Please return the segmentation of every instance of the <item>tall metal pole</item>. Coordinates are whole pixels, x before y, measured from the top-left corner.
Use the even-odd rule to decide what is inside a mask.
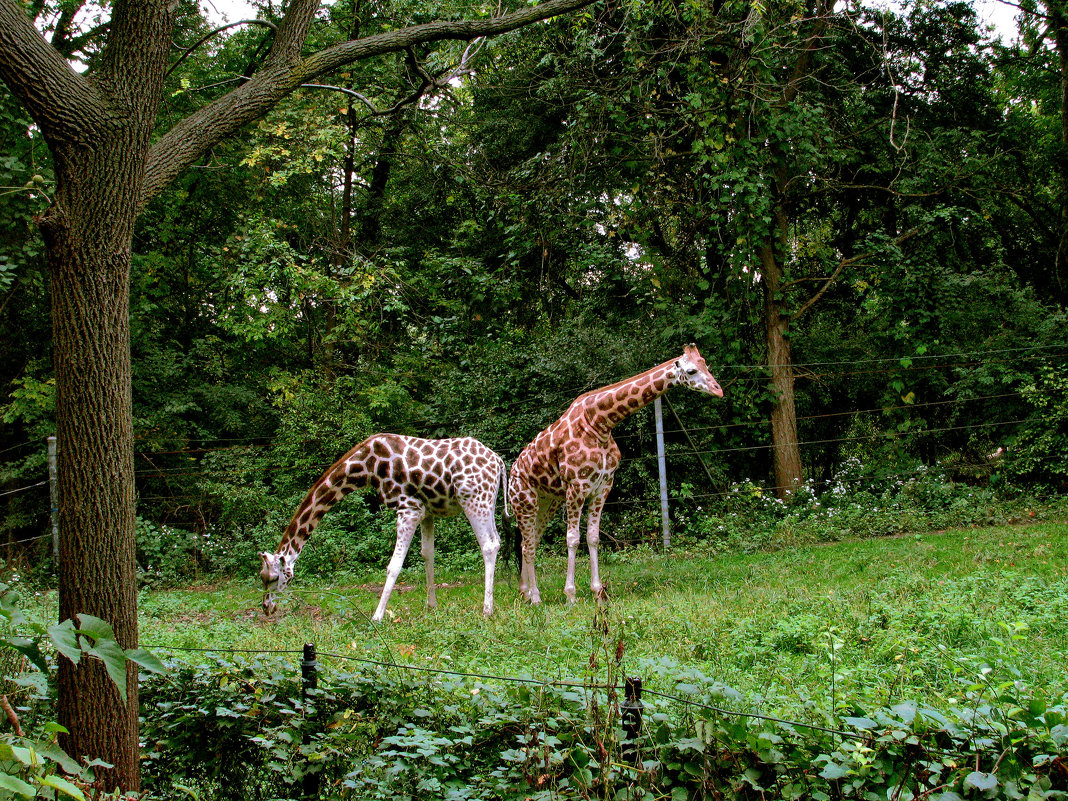
[[[670,530],[666,468],[666,457],[664,437],[663,415],[661,398],[657,397],[654,402],[659,480],[663,539],[663,545],[665,549],[670,547],[671,534]]]
[[[49,436],[47,440],[47,454],[49,477],[52,536],[53,559],[58,569],[59,551],[59,523],[58,519],[59,505],[57,460],[58,449],[56,436]]]

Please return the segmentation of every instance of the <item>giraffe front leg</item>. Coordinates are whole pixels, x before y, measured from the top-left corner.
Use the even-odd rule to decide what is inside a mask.
[[[590,558],[591,589],[594,596],[600,600],[604,600],[606,596],[599,574],[598,552],[599,542],[599,531],[601,515],[611,487],[610,482],[601,492],[591,500],[587,516],[587,530],[586,535]]]
[[[379,622],[383,619],[388,602],[402,567],[416,527],[420,522],[424,513],[420,511],[399,511],[397,519],[397,539],[392,557],[387,568],[387,575],[378,606],[371,618],[373,622]]]
[[[426,604],[428,608],[436,608],[436,589],[434,581],[434,518],[426,517],[420,522],[421,538],[421,553],[425,564],[427,584],[427,597]]]
[[[567,528],[566,539],[568,558],[567,571],[564,589],[565,594],[569,603],[574,603],[576,599],[576,583],[575,578],[577,551],[581,538],[580,524],[582,511],[586,498],[585,488],[573,484],[568,487],[566,503],[567,519]]]

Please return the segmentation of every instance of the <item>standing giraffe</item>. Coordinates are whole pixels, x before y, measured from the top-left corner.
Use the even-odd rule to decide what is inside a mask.
[[[724,392],[709,371],[695,344],[685,346],[684,354],[633,377],[579,396],[562,416],[540,433],[523,451],[512,465],[509,491],[513,517],[522,536],[522,561],[520,590],[531,603],[541,603],[535,576],[535,551],[547,524],[559,507],[566,501],[568,566],[564,590],[569,602],[574,602],[576,594],[575,573],[576,554],[580,539],[580,522],[583,506],[589,501],[586,538],[590,554],[591,588],[597,598],[603,595],[598,566],[598,549],[600,517],[620,461],[620,452],[611,434],[614,425],[677,385],[721,398]]]
[[[383,503],[397,510],[397,538],[382,593],[372,621],[381,621],[417,526],[421,527],[422,553],[426,567],[428,608],[437,606],[433,572],[434,518],[466,514],[482,551],[485,566],[484,615],[492,614],[494,570],[500,543],[494,519],[498,488],[505,487],[505,516],[508,512],[506,468],[502,458],[474,438],[429,440],[393,434],[376,434],[362,442],[336,461],[311,487],[286,529],[276,553],[261,552],[262,566],[259,574],[264,584],[263,608],[266,615],[274,614],[277,594],[288,585],[298,556],[320,519],[338,500],[357,488],[372,486]]]

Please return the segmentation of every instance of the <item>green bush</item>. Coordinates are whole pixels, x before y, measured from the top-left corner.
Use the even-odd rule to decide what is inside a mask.
[[[1064,765],[1068,750],[1068,698],[1049,698],[1022,682],[1008,663],[989,664],[957,659],[959,693],[939,709],[906,700],[882,707],[864,692],[838,698],[833,711],[810,708],[795,722],[777,719],[771,699],[747,698],[697,672],[662,662],[654,667],[668,693],[646,693],[643,730],[639,741],[625,741],[620,694],[603,686],[617,682],[619,665],[579,686],[484,682],[378,668],[324,671],[306,703],[301,701],[295,658],[289,662],[236,659],[173,668],[167,680],[149,679],[142,690],[145,785],[154,797],[171,798],[187,791],[202,799],[234,797],[299,798],[312,778],[322,799],[689,799],[693,798],[818,799],[940,798],[1037,799],[1064,798],[1068,790]],[[807,648],[835,647],[826,637],[810,638],[804,621],[769,636],[778,647],[789,641]]]

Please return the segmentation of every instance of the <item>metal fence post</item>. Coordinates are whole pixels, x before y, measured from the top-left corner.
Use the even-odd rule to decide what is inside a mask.
[[[52,537],[52,551],[55,564],[58,570],[59,550],[59,502],[57,456],[58,450],[56,436],[49,436],[47,440],[47,455],[49,479]]]
[[[315,645],[310,643],[303,646],[303,658],[300,663],[302,684],[301,697],[305,705],[305,712],[310,690],[316,689],[318,682],[318,668]],[[308,799],[315,799],[319,798],[320,777],[318,772],[307,771],[304,775],[302,781],[303,796]],[[305,745],[312,740],[306,724],[302,740]]]
[[[625,698],[621,708],[621,719],[624,732],[624,741],[621,748],[621,755],[626,759],[633,761],[637,758],[638,752],[637,742],[642,728],[642,718],[644,705],[641,700],[642,686],[642,679],[635,677],[626,677],[625,682]]]
[[[654,402],[654,411],[656,431],[657,455],[659,479],[663,545],[666,550],[670,546],[671,536],[670,530],[666,468],[666,454],[664,438],[663,412],[661,398],[657,397]]]

